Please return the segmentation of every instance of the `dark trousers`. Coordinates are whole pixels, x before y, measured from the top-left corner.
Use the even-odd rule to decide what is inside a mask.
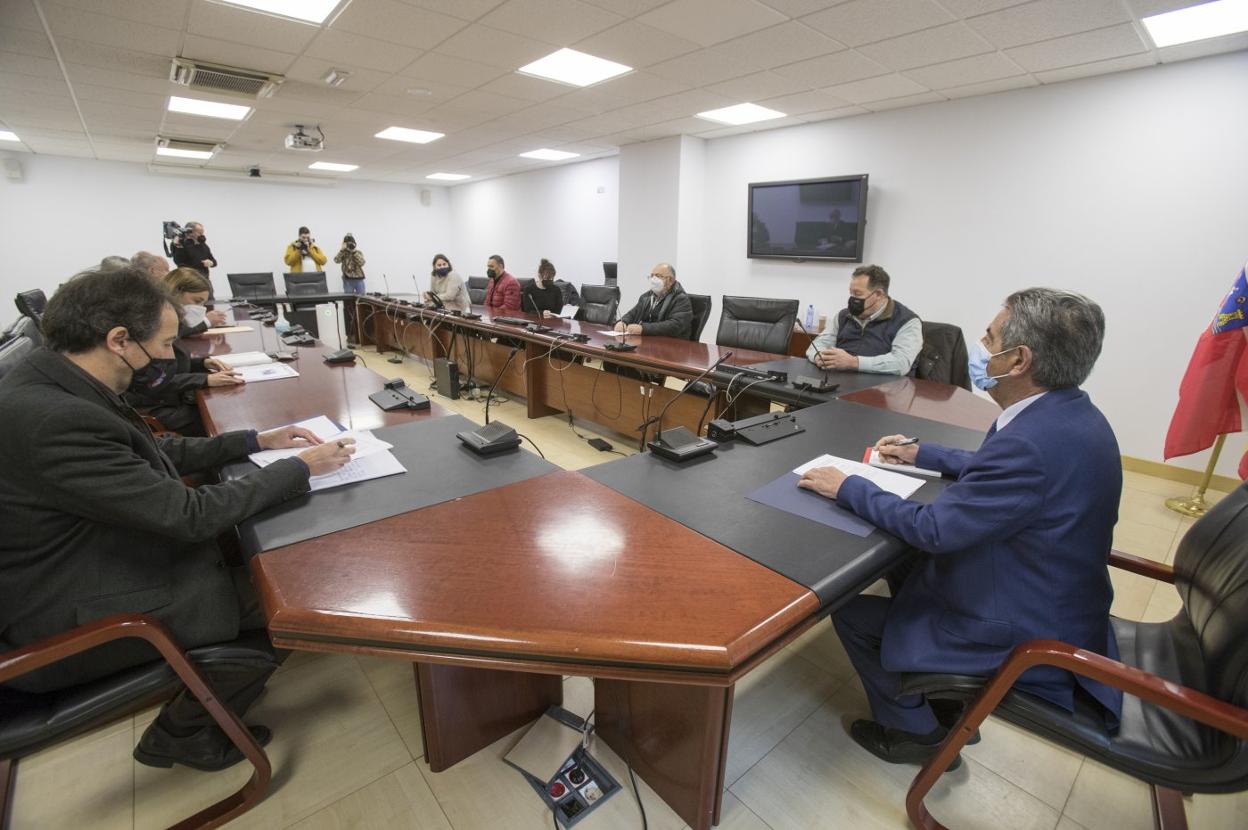
[[[262,692],[266,682],[290,652],[275,650],[269,639],[262,610],[245,568],[236,568],[232,571],[239,597],[241,619],[239,637],[235,642],[240,647],[235,654],[223,649],[211,658],[195,661],[217,697],[230,709],[241,718]],[[196,697],[183,687],[161,710],[154,722],[173,735],[185,735],[215,722]]]
[[[893,599],[860,594],[832,615],[832,622],[856,670],[865,689],[874,720],[886,727],[919,734],[928,734],[937,728],[939,724],[931,708],[922,695],[899,695],[900,673],[886,670],[881,662],[881,645],[885,622]]]

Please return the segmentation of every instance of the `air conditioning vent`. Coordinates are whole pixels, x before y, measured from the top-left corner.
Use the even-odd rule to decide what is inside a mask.
[[[269,97],[284,80],[282,76],[174,57],[169,80],[182,86],[254,99]]]

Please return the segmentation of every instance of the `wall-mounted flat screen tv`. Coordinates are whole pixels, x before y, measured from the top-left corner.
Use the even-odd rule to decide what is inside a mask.
[[[794,181],[749,183],[749,202],[747,256],[753,258],[857,262],[862,262],[866,217],[868,175],[857,175]]]

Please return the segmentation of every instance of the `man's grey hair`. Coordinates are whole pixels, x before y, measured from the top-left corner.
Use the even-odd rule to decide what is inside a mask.
[[[131,263],[129,259],[121,256],[114,255],[105,257],[100,261],[99,270],[105,271],[122,270],[130,267]]]
[[[170,270],[168,261],[165,257],[146,251],[139,251],[130,258],[131,265],[145,271],[155,279],[163,278]]]
[[[1002,348],[1027,345],[1033,354],[1032,379],[1038,385],[1048,390],[1079,386],[1086,380],[1101,352],[1105,330],[1105,317],[1099,305],[1081,294],[1055,289],[1037,287],[1021,290],[1010,295],[1003,304],[1010,314],[1001,327]]]
[[[655,266],[657,267],[665,267],[670,274],[673,280],[677,279],[676,278],[676,270],[670,263],[662,262]]]

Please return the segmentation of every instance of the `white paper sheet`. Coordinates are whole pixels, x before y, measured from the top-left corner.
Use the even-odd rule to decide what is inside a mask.
[[[248,383],[252,383],[278,379],[298,377],[299,372],[287,364],[279,363],[272,363],[265,365],[248,365],[240,367],[233,367],[238,374]]]
[[[387,450],[360,458],[356,458],[334,473],[322,476],[315,476],[309,479],[310,489],[314,492],[351,483],[406,473],[406,470],[393,454]]]
[[[938,478],[942,476],[941,471],[909,465],[901,465],[889,463],[883,460],[875,447],[868,448],[869,454],[867,462],[870,466],[905,474],[915,474]]]
[[[356,441],[353,459],[392,449],[392,445],[375,437],[368,431],[356,431],[336,432],[327,436],[314,429],[312,431],[327,442],[351,438]],[[281,459],[297,455],[308,448],[304,447],[265,450],[249,455],[249,460],[263,468]]]
[[[214,355],[216,360],[233,368],[237,368],[267,364],[275,362],[270,356],[263,352],[256,351],[254,352],[244,352],[220,355]]]
[[[825,454],[794,469],[794,473],[801,475],[811,469],[830,466],[835,467],[847,475],[856,475],[867,479],[886,491],[906,499],[923,485],[923,481],[909,476],[869,466],[860,462]]]
[[[565,304],[559,313],[559,317],[566,319],[573,319],[579,309],[577,306],[570,304]]]
[[[251,331],[251,327],[247,326],[226,325],[221,327],[208,329],[203,333],[206,335],[221,335],[235,333],[243,333]]]

